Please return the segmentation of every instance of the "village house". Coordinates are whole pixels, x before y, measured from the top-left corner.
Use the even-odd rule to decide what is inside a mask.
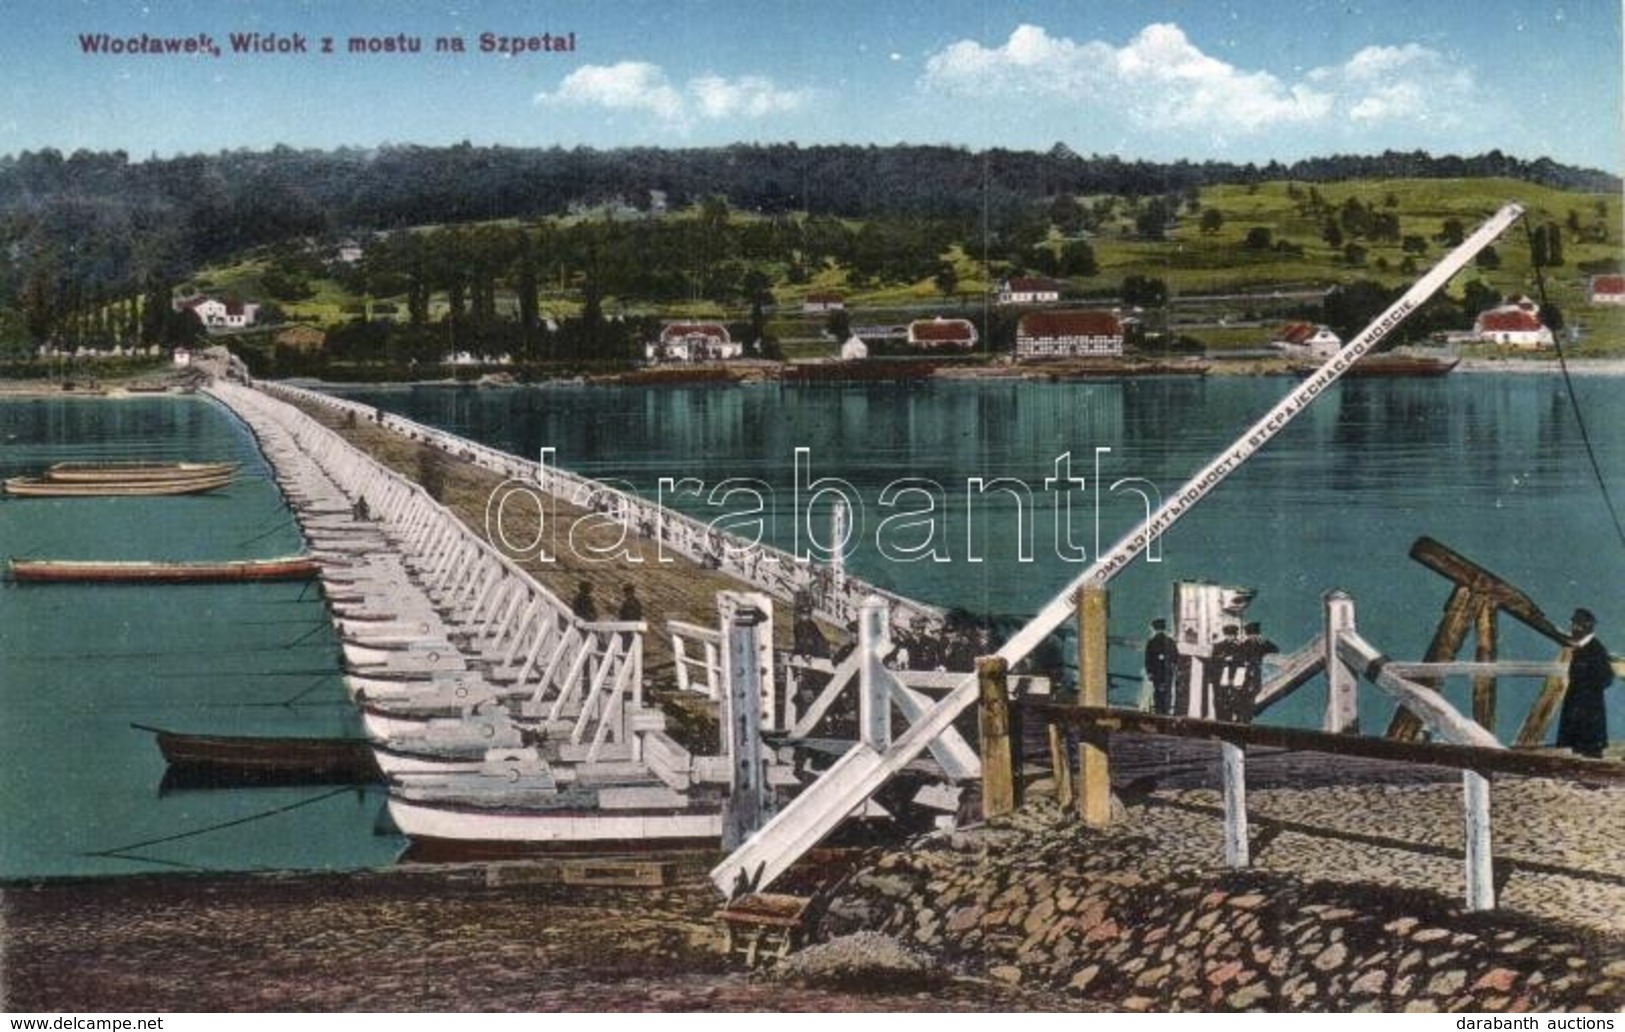
[[[244,328],[254,325],[261,306],[257,303],[246,302],[233,298],[222,300],[202,295],[197,295],[188,298],[176,300],[173,305],[176,311],[190,310],[196,314],[204,327],[211,330]]]
[[[1272,346],[1289,353],[1318,358],[1329,357],[1341,349],[1343,342],[1339,336],[1327,326],[1300,322],[1284,325],[1270,342]]]
[[[968,319],[946,319],[940,316],[932,319],[915,320],[908,325],[907,340],[909,347],[918,350],[973,350],[978,340],[977,329]]]
[[[1480,313],[1474,324],[1474,335],[1479,342],[1528,349],[1551,348],[1555,342],[1551,330],[1542,323],[1539,317],[1539,306],[1527,297],[1521,297],[1514,301]]]
[[[1071,310],[1027,313],[1021,317],[1017,326],[1015,353],[1017,359],[1100,356],[1121,356],[1124,348],[1124,331],[1118,315],[1110,311],[1090,310]]]
[[[842,344],[840,352],[840,359],[844,361],[852,361],[866,359],[869,355],[869,350],[867,344],[857,336],[853,335]]]
[[[1595,275],[1590,278],[1588,285],[1588,299],[1591,304],[1625,305],[1625,275]]]
[[[845,310],[844,297],[838,293],[828,292],[815,292],[807,294],[802,306],[803,313],[822,313]]]
[[[651,362],[695,362],[733,359],[743,356],[743,344],[732,341],[726,326],[716,323],[681,322],[664,325],[658,340],[645,344],[645,359]]]
[[[1039,278],[1027,278],[1015,277],[1003,281],[1000,286],[997,300],[1000,305],[1021,304],[1038,304],[1058,301],[1060,297],[1060,285],[1052,281]]]

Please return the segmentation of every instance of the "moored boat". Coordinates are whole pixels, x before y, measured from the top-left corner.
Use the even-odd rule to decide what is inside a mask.
[[[231,462],[177,462],[161,463],[139,462],[61,462],[53,465],[45,472],[44,479],[54,482],[105,482],[186,480],[207,476],[230,475],[236,471],[238,464]]]
[[[26,559],[11,558],[12,576],[16,581],[42,583],[197,583],[302,580],[313,578],[319,570],[318,564],[306,556],[288,556],[274,559],[210,562],[121,561]]]
[[[167,496],[203,493],[225,486],[231,482],[232,474],[228,472],[181,477],[149,479],[134,478],[80,481],[54,479],[48,475],[44,477],[8,477],[4,482],[6,492],[17,497],[118,497]]]
[[[219,775],[222,780],[255,778],[290,779],[304,778],[361,782],[378,781],[380,774],[367,741],[355,738],[226,735],[183,733],[132,723],[133,728],[153,733],[161,753],[170,767]]]

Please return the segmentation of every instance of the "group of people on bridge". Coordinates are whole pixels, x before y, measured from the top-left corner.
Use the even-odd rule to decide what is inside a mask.
[[[1166,619],[1158,618],[1151,621],[1151,634],[1144,649],[1144,669],[1151,688],[1151,706],[1157,714],[1178,714],[1235,723],[1250,723],[1262,681],[1264,656],[1280,651],[1278,645],[1263,636],[1258,622],[1224,625],[1221,638],[1205,647],[1196,641],[1196,629],[1187,629],[1181,645],[1168,632]]]

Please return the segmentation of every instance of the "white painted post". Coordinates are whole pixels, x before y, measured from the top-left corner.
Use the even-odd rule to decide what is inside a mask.
[[[1490,798],[1490,787],[1487,777],[1470,770],[1463,770],[1465,823],[1466,905],[1469,910],[1489,910],[1495,908],[1495,892],[1493,874]]]
[[[1221,752],[1225,819],[1224,836],[1225,863],[1234,868],[1248,867],[1250,862],[1245,782],[1245,753],[1243,747],[1227,742],[1220,742]]]
[[[871,594],[862,603],[859,627],[859,649],[863,658],[860,668],[859,718],[860,736],[863,744],[878,752],[884,751],[891,743],[891,675],[883,663],[884,654],[889,645],[889,607],[885,599]]]
[[[727,640],[728,664],[727,692],[724,701],[724,745],[730,759],[730,788],[723,828],[723,848],[732,850],[740,845],[763,824],[769,808],[767,804],[763,747],[760,732],[760,688],[757,632],[764,615],[758,610],[741,605],[733,609]]]
[[[1338,655],[1338,636],[1356,630],[1355,607],[1352,598],[1341,590],[1333,590],[1323,595],[1323,636],[1326,652],[1324,666],[1328,692],[1322,730],[1331,733],[1355,733],[1358,729],[1357,693],[1357,675]]]
[[[834,593],[838,595],[844,591],[845,585],[844,555],[844,542],[847,532],[848,513],[844,501],[838,499],[835,503],[832,514],[831,586]]]

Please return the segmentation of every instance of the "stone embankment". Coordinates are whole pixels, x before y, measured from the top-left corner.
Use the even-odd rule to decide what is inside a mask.
[[[1264,830],[1254,850],[1272,858],[1251,869],[1232,871],[1215,862],[1217,818],[1187,791],[1131,810],[1107,830],[1090,830],[1066,819],[1045,799],[973,831],[939,834],[876,856],[847,881],[830,902],[821,931],[830,938],[876,929],[949,969],[1028,990],[1058,992],[1081,1006],[1134,1010],[1313,1010],[1450,1011],[1615,1010],[1625,1005],[1625,925],[1618,916],[1625,889],[1609,872],[1571,872],[1605,885],[1604,899],[1574,900],[1588,920],[1566,920],[1508,907],[1492,912],[1466,913],[1458,903],[1459,889],[1417,887],[1416,870],[1395,859],[1346,851],[1338,871],[1336,835]],[[1538,881],[1554,875],[1530,861],[1520,868],[1497,868],[1502,879]],[[1319,851],[1285,844],[1293,836],[1321,840]],[[1383,816],[1391,824],[1408,820],[1397,802]],[[1300,814],[1316,793],[1298,792]],[[1555,813],[1532,815],[1536,827]],[[1459,851],[1450,867],[1461,877]]]

